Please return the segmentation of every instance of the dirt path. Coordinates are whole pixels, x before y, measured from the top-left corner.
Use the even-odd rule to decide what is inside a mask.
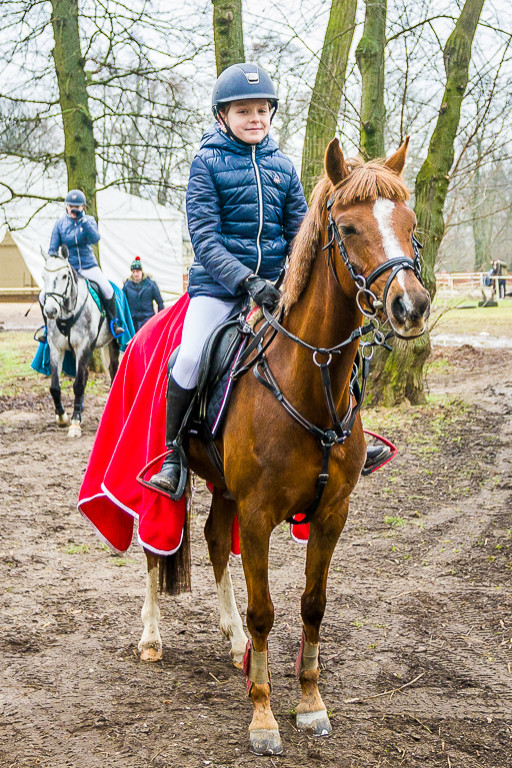
[[[0,765],[12,768],[39,766],[51,768],[186,768],[269,765],[296,768],[301,765],[346,768],[397,766],[508,768],[512,763],[512,528],[511,513],[512,353],[462,349],[436,351],[428,378],[434,404],[425,409],[367,410],[365,425],[381,429],[402,448],[393,464],[358,485],[348,522],[333,559],[322,638],[322,693],[332,716],[333,737],[321,741],[296,732],[292,712],[299,699],[293,668],[300,637],[299,601],[303,585],[304,547],[291,541],[284,525],[272,539],[272,592],[277,614],[270,645],[274,683],[273,704],[286,752],[281,758],[256,758],[247,751],[250,708],[241,674],[230,666],[227,644],[219,633],[213,576],[202,535],[209,493],[200,491],[193,518],[193,594],[161,601],[164,661],[153,666],[140,663],[136,648],[141,629],[144,559],[136,545],[122,558],[110,555],[74,506],[106,393],[100,382],[88,402],[83,440],[71,442],[54,426],[45,386],[0,397],[0,507],[3,521],[0,548],[1,598]],[[240,563],[233,559],[232,568],[241,611],[245,612],[245,594]]]

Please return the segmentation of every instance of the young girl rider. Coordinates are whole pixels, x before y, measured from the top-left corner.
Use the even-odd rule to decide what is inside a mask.
[[[107,316],[112,334],[117,337],[125,333],[117,317],[116,302],[112,286],[101,270],[94,255],[92,246],[101,240],[95,218],[85,213],[86,201],[84,193],[80,190],[70,190],[65,198],[66,212],[55,224],[52,232],[49,249],[49,255],[57,254],[61,245],[67,245],[69,256],[69,263],[80,274],[96,283],[101,291],[104,301]]]
[[[199,151],[192,163],[186,197],[187,218],[194,254],[194,261],[190,270],[188,290],[190,302],[185,318],[180,349],[169,376],[167,394],[166,446],[169,451],[160,471],[148,481],[159,489],[174,495],[179,484],[181,468],[178,450],[174,450],[176,438],[197,383],[201,353],[206,339],[215,328],[246,303],[249,295],[258,306],[276,307],[280,295],[273,282],[278,278],[307,209],[303,190],[291,160],[283,154],[269,134],[271,122],[278,105],[276,91],[268,74],[256,64],[241,63],[229,67],[220,75],[213,90],[212,109],[217,123],[204,134]]]

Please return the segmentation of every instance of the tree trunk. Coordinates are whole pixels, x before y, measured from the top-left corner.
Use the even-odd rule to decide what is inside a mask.
[[[454,160],[454,145],[459,125],[461,106],[467,84],[472,45],[484,0],[466,0],[456,25],[445,46],[444,57],[446,84],[437,122],[430,140],[428,154],[417,176],[415,186],[415,210],[418,221],[418,235],[423,244],[422,258],[424,284],[433,299],[436,291],[435,274],[435,262],[444,231],[443,211],[450,178],[449,174]],[[376,382],[373,393],[375,402],[399,403],[406,397],[413,403],[425,402],[423,369],[430,351],[430,339],[428,333],[420,339],[410,342],[405,351],[401,344],[396,344]]]
[[[97,218],[96,201],[96,181],[95,144],[93,132],[93,123],[89,109],[86,79],[80,41],[78,19],[78,0],[51,0],[52,8],[51,19],[54,37],[53,55],[59,90],[59,99],[62,115],[64,134],[64,156],[67,168],[68,188],[82,189],[87,199],[89,213]]]
[[[217,75],[221,74],[228,66],[245,61],[242,16],[242,5],[241,0],[212,0],[213,6],[213,25]]]
[[[357,0],[332,0],[330,14],[308,113],[302,160],[301,179],[307,199],[324,169],[324,154],[328,143],[335,135],[345,81],[346,67],[353,36]]]
[[[364,30],[363,34],[356,49],[356,61],[361,74],[362,81],[360,127],[360,136],[361,154],[367,159],[383,157],[385,153],[385,114],[384,95],[385,73],[384,56],[386,41],[386,28],[387,0],[366,0],[366,8]]]

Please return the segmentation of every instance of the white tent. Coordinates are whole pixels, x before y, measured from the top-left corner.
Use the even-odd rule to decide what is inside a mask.
[[[130,264],[136,255],[141,257],[144,270],[156,280],[165,302],[183,293],[183,266],[182,243],[184,216],[177,210],[112,188],[108,188],[97,193],[101,266],[107,277],[120,287],[130,274]],[[45,203],[45,199],[64,195],[67,190],[65,179],[43,171],[38,164],[1,159],[0,164],[0,243],[4,240],[8,229],[36,283],[42,285],[41,276],[44,262],[41,250],[47,251],[54,222],[64,214],[64,203]],[[22,197],[25,193],[34,197]]]

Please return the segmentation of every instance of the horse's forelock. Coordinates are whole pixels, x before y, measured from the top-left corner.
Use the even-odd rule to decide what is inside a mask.
[[[349,205],[360,202],[373,201],[382,198],[397,201],[407,201],[410,195],[407,185],[399,175],[384,165],[384,159],[365,162],[359,158],[352,158],[346,161],[351,173],[334,188],[326,175],[319,180],[312,193],[308,211],[294,241],[281,302],[285,314],[300,297],[307,284],[315,258],[327,226],[327,202],[332,195],[336,195],[336,204]]]

